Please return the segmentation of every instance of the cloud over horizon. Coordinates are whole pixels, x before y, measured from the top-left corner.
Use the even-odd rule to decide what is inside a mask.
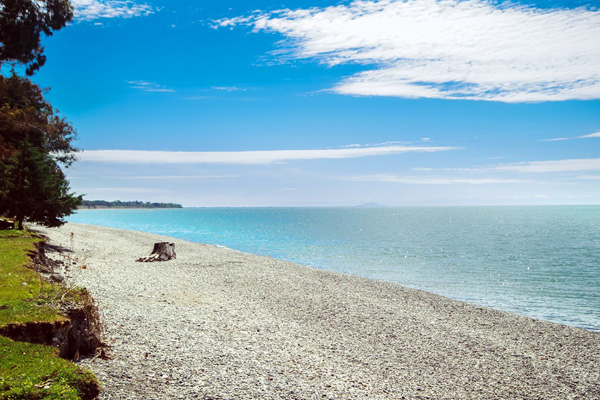
[[[299,150],[238,151],[208,152],[162,151],[134,150],[84,150],[80,156],[80,161],[87,162],[100,162],[146,164],[150,163],[165,164],[197,164],[201,163],[216,164],[235,164],[260,165],[302,160],[331,159],[341,159],[398,154],[414,152],[421,153],[428,153],[444,151],[459,150],[459,147],[405,146],[382,146],[378,147],[370,147],[331,149]]]
[[[249,26],[255,31],[278,33],[285,37],[275,55],[283,59],[314,59],[330,67],[341,64],[365,65],[365,70],[345,78],[330,90],[342,94],[360,96],[390,96],[408,98],[428,98],[497,101],[509,103],[600,99],[600,11],[583,8],[562,8],[542,9],[505,2],[499,4],[482,0],[388,0],[370,1],[356,0],[349,3],[330,7],[264,12],[216,21],[217,27]]]
[[[537,161],[526,161],[511,163],[505,163],[487,166],[456,168],[439,168],[417,167],[411,168],[411,170],[420,172],[439,171],[446,171],[468,173],[508,172],[515,173],[531,173],[535,174],[540,173],[565,172],[588,171],[600,171],[600,158],[592,159],[587,158],[583,159],[568,159]]]
[[[463,168],[410,168],[415,172],[421,173],[421,175],[376,174],[347,177],[344,180],[362,182],[379,182],[414,185],[488,185],[511,184],[571,184],[575,181],[598,180],[600,176],[593,175],[575,176],[555,175],[547,176],[541,181],[531,176],[522,179],[523,174],[544,174],[600,171],[600,159],[565,159],[561,160],[537,161],[520,162],[479,167]]]
[[[499,184],[531,184],[540,183],[531,180],[499,178],[471,178],[449,177],[410,176],[401,176],[380,174],[378,175],[371,175],[359,176],[347,178],[348,181],[369,182],[382,182],[415,185],[458,185],[462,184],[475,185],[486,185],[490,184],[494,185]]]

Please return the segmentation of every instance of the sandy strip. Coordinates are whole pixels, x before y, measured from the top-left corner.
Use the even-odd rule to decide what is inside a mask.
[[[74,245],[76,261],[66,273],[69,283],[87,287],[99,305],[114,360],[83,360],[97,375],[104,389],[100,399],[545,399],[600,399],[600,334],[487,309],[391,284],[318,270],[282,261],[150,234],[69,223],[58,229],[39,229],[51,238],[51,243],[69,248]],[[136,258],[149,255],[154,241],[175,241],[178,260],[156,263],[135,263]]]

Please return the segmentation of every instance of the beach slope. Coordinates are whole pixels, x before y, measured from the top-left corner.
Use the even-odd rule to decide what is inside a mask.
[[[50,238],[51,244],[75,250],[48,255],[68,261],[67,283],[86,286],[99,305],[112,360],[82,360],[95,372],[104,389],[100,399],[584,399],[600,399],[600,334],[480,307],[396,285],[309,268],[289,262],[138,232],[69,223],[58,229],[36,228]],[[166,262],[138,263],[134,259],[148,255],[155,241],[175,241],[178,259]]]

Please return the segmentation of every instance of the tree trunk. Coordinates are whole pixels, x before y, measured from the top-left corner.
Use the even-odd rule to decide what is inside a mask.
[[[142,257],[136,260],[136,262],[144,262],[165,261],[173,259],[176,259],[175,244],[166,242],[158,242],[154,244],[154,246],[151,255],[147,257]]]

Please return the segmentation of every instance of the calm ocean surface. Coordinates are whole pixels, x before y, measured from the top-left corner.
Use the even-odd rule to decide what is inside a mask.
[[[537,318],[600,331],[600,206],[549,206],[541,207],[305,208],[204,208],[152,210],[82,210],[71,216],[68,221],[157,233],[197,242],[226,246],[240,251],[270,256],[320,268],[391,282],[440,294],[444,296]]]

